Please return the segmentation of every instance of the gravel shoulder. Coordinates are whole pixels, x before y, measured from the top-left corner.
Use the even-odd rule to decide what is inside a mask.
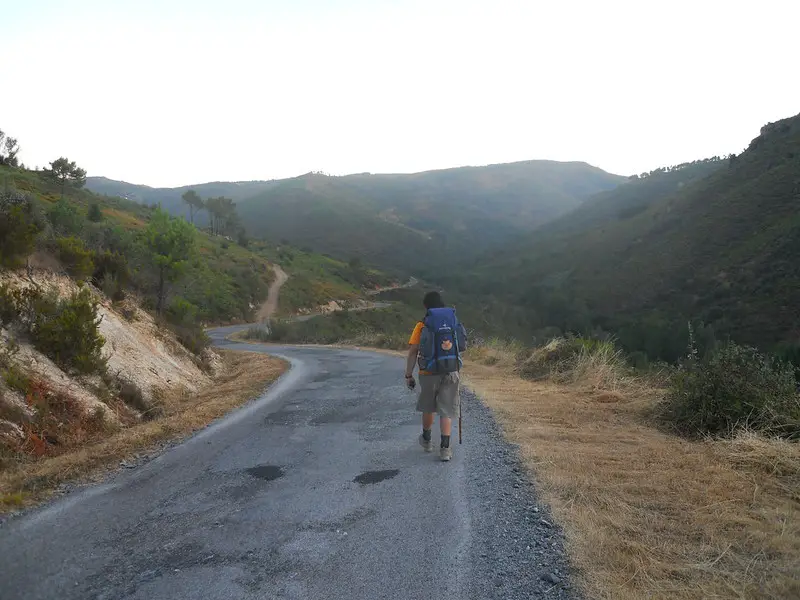
[[[470,561],[472,572],[468,586],[470,599],[506,599],[541,598],[576,599],[581,596],[573,585],[570,567],[565,554],[563,530],[554,522],[547,508],[539,502],[535,488],[522,465],[516,447],[506,441],[490,410],[470,390],[463,393],[464,411],[463,451],[465,455],[465,486],[471,519]]]

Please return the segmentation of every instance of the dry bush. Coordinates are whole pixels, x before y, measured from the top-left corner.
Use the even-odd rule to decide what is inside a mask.
[[[517,352],[515,372],[524,379],[535,380],[549,379],[558,383],[577,385],[595,390],[609,390],[628,389],[639,384],[639,380],[633,376],[623,353],[613,342],[573,337],[566,338],[554,338],[542,346]]]
[[[122,378],[119,383],[119,397],[126,405],[138,411],[143,420],[153,420],[162,417],[164,413],[163,401],[157,398],[159,392],[154,391],[151,399],[146,398],[140,387],[134,382]]]
[[[19,455],[39,458],[47,456],[55,456],[107,434],[110,427],[106,421],[103,409],[96,409],[89,412],[75,399],[68,395],[53,389],[43,381],[32,378],[25,395],[25,401],[33,410],[33,417],[21,423],[25,438],[15,450]]]
[[[590,348],[582,347],[567,363],[567,368],[561,371],[554,379],[559,382],[582,385],[594,390],[605,390],[610,391],[625,390],[638,385],[638,379],[631,375],[631,370],[628,366],[622,351],[609,342],[603,342]]]
[[[502,340],[498,338],[492,338],[481,343],[471,345],[464,355],[465,361],[490,366],[512,367],[515,363],[520,353],[524,352],[524,347],[518,342]]]

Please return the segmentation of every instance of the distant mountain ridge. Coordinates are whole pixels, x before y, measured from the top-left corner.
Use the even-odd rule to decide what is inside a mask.
[[[236,201],[257,194],[275,184],[275,180],[260,180],[233,182],[209,182],[200,184],[175,187],[154,187],[115,180],[100,176],[86,178],[86,187],[93,192],[104,195],[121,197],[144,204],[161,203],[164,209],[173,212],[171,208],[178,208],[182,204],[181,195],[188,190],[193,189],[204,198],[218,196],[226,196]]]
[[[360,174],[333,176],[311,173],[290,179],[236,183],[212,183],[164,189],[135,186],[102,178],[88,178],[87,187],[99,193],[124,196],[145,203],[157,202],[174,214],[186,214],[180,198],[184,190],[193,189],[203,197],[222,195],[235,199],[243,222],[251,233],[347,259],[360,255],[373,265],[419,275],[429,266],[431,273],[463,256],[493,247],[566,213],[595,193],[612,189],[627,179],[581,162],[523,161],[514,163],[436,170],[410,174]]]

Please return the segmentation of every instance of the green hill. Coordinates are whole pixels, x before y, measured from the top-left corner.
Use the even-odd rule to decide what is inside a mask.
[[[194,189],[202,196],[225,195],[237,201],[239,212],[250,233],[289,243],[346,260],[355,256],[363,256],[370,264],[403,272],[417,272],[430,264],[441,266],[463,256],[472,256],[566,213],[595,193],[613,188],[625,179],[583,163],[563,163],[552,161],[528,161],[518,163],[440,170],[414,174],[361,174],[338,177],[310,174],[282,181],[232,184],[207,184],[171,190],[160,190],[90,178],[86,186],[104,193],[115,193],[144,203],[161,202],[166,209],[183,214],[179,196],[187,189]]]
[[[86,184],[87,189],[101,195],[123,198],[147,205],[160,204],[164,210],[176,215],[185,215],[188,209],[180,197],[186,192],[191,189],[195,191],[203,198],[224,196],[237,202],[241,200],[258,194],[274,185],[275,181],[214,182],[171,188],[156,188],[109,179],[105,177],[87,177]],[[208,222],[206,213],[200,213],[198,223],[204,225]]]
[[[525,306],[537,327],[582,330],[597,328],[615,332],[629,349],[643,350],[653,357],[676,358],[685,348],[688,320],[695,320],[703,338],[726,337],[767,347],[783,342],[796,343],[800,337],[800,150],[800,115],[768,125],[741,155],[724,160],[703,161],[669,172],[657,172],[646,178],[634,180],[584,203],[579,209],[505,249],[486,258],[478,272],[458,285],[498,293],[516,305]]]

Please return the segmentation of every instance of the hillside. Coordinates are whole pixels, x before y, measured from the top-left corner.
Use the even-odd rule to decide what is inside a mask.
[[[253,198],[242,201],[240,208],[243,218],[252,232],[272,237],[281,236],[293,243],[342,257],[363,255],[376,265],[428,275],[458,257],[473,255],[478,249],[491,247],[512,236],[546,222],[572,209],[592,193],[614,187],[622,179],[585,164],[531,161],[522,163],[451,169],[407,175],[376,175],[366,174],[335,177],[308,175],[282,183]]]
[[[356,262],[352,264],[280,243],[254,239],[236,243],[229,237],[211,234],[208,230],[198,230],[196,235],[197,251],[179,280],[169,285],[169,299],[188,300],[193,317],[204,323],[218,324],[251,321],[264,300],[273,277],[273,265],[278,265],[291,275],[280,296],[280,311],[287,314],[327,304],[331,301],[357,301],[363,298],[366,290],[397,283],[392,277]],[[130,285],[149,309],[154,307],[154,277],[138,240],[155,213],[154,207],[118,197],[105,196],[82,189],[68,188],[61,202],[58,186],[41,172],[0,167],[0,182],[14,195],[27,195],[35,201],[36,212],[43,226],[38,235],[39,244],[54,250],[58,237],[74,237],[90,252],[108,252],[125,258],[124,286]],[[91,206],[100,208],[95,222],[87,218]],[[60,219],[56,229],[47,222],[50,217]],[[103,273],[92,274],[100,285]]]
[[[87,189],[100,195],[123,198],[147,205],[160,204],[163,209],[175,215],[185,215],[188,209],[180,197],[190,189],[195,190],[203,198],[223,196],[238,201],[258,194],[275,184],[269,181],[227,182],[212,182],[189,186],[184,186],[173,188],[156,188],[109,179],[105,177],[87,177],[86,184]],[[204,225],[209,221],[206,213],[200,213],[198,223]]]
[[[553,161],[527,161],[518,163],[449,169],[413,174],[361,174],[338,177],[310,174],[286,180],[245,184],[214,184],[213,192],[200,186],[192,186],[201,196],[221,194],[237,199],[239,213],[249,232],[344,259],[362,256],[373,265],[404,273],[424,271],[427,266],[449,264],[453,259],[495,246],[512,236],[528,231],[569,211],[595,193],[613,188],[625,179],[583,163],[561,163]],[[143,202],[162,202],[165,208],[182,214],[179,197],[186,188],[167,190],[131,188],[91,177],[86,186],[97,191],[121,193]],[[246,198],[242,193],[249,186],[263,186],[259,193]]]
[[[800,115],[767,125],[743,154],[721,161],[710,161],[632,181],[584,203],[579,209],[485,260],[476,278],[478,290],[499,292],[507,299],[528,309],[539,328],[582,330],[597,328],[616,333],[628,349],[645,351],[649,356],[674,359],[684,351],[688,334],[686,322],[693,319],[706,340],[729,337],[769,348],[779,343],[798,343],[798,307],[800,303],[800,214],[797,187],[800,180]]]

